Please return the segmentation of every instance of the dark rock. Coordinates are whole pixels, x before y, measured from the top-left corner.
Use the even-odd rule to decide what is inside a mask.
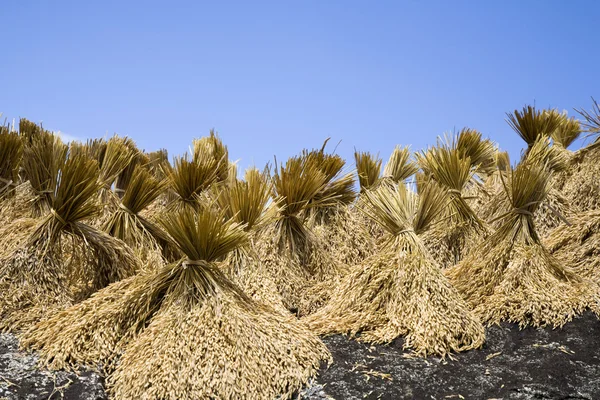
[[[515,324],[504,324],[487,329],[487,341],[482,349],[454,355],[454,360],[433,358],[411,358],[409,353],[402,350],[403,341],[399,339],[388,346],[372,346],[339,336],[334,336],[323,339],[334,355],[334,364],[328,369],[321,371],[318,382],[323,385],[326,393],[337,399],[560,399],[600,399],[600,321],[591,313],[587,313],[560,329],[539,329],[527,328],[521,331]]]
[[[0,334],[0,399],[13,400],[42,400],[61,399],[84,400],[106,400],[107,396],[104,390],[103,379],[99,374],[88,371],[83,371],[78,375],[72,372],[58,371],[54,372],[38,368],[38,356],[18,351],[18,342],[14,336],[9,334]]]

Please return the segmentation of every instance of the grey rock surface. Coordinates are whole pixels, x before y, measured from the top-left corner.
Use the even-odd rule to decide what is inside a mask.
[[[103,383],[103,378],[98,374],[84,370],[80,375],[70,372],[60,371],[54,372],[38,368],[38,356],[19,351],[17,338],[10,334],[0,334],[0,400],[45,400],[62,399],[85,400],[103,400],[107,399]]]

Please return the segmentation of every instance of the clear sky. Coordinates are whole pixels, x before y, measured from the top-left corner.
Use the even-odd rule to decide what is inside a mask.
[[[254,1],[61,1],[5,0],[0,4],[2,48],[0,112],[10,119],[22,116],[79,139],[115,133],[130,136],[145,150],[167,148],[172,156],[186,152],[193,138],[207,134],[213,126],[228,145],[231,159],[240,159],[241,167],[284,159],[304,148],[318,147],[329,135],[333,145],[342,140],[337,152],[353,164],[353,147],[378,153],[386,159],[396,144],[410,145],[414,151],[434,143],[438,135],[467,126],[478,129],[516,157],[524,144],[505,122],[505,113],[528,103],[573,111],[573,107],[591,107],[590,95],[600,99],[600,62],[599,41],[600,1],[515,0],[511,1]]]

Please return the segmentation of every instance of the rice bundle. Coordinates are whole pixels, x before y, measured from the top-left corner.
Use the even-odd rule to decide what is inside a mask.
[[[299,156],[293,157],[275,171],[273,178],[273,190],[279,209],[278,217],[265,233],[260,241],[258,249],[268,271],[274,280],[288,309],[295,310],[300,314],[307,314],[317,309],[328,295],[328,286],[343,273],[343,267],[326,249],[320,237],[314,233],[308,225],[311,208],[326,207],[337,203],[335,192],[328,192],[332,196],[322,197],[322,193],[332,181],[333,175],[323,166],[328,164],[317,162],[322,158],[313,152],[305,152]],[[319,201],[314,199],[321,195]]]
[[[174,166],[168,173],[169,180],[172,193],[171,200],[168,206],[171,210],[186,207],[197,208],[199,196],[212,185],[217,182],[216,167],[217,165],[213,159],[188,160],[187,155],[183,157],[177,157],[174,161]]]
[[[97,162],[81,157],[75,157],[69,159],[62,165],[54,178],[56,183],[47,185],[55,188],[48,198],[48,211],[40,218],[39,223],[31,225],[28,239],[23,246],[19,246],[2,256],[0,263],[0,292],[4,293],[0,300],[0,330],[17,330],[27,326],[53,310],[70,304],[74,297],[71,290],[70,265],[76,265],[88,274],[86,278],[92,280],[92,285],[105,283],[101,279],[113,280],[121,278],[135,266],[135,258],[129,257],[126,251],[115,241],[81,222],[97,214],[98,208],[93,198],[99,188]],[[70,241],[63,240],[65,234],[76,240]],[[35,136],[34,143],[39,139]],[[15,234],[22,235],[22,231]]]
[[[548,186],[548,191],[535,213],[534,220],[536,231],[541,237],[545,237],[551,230],[560,225],[568,222],[572,215],[579,211],[556,186],[556,181],[552,180]],[[529,149],[528,153],[523,158],[522,163],[539,166],[553,173],[551,178],[567,168],[568,162],[567,155],[558,146],[552,145],[550,138],[546,136],[540,136]],[[492,226],[497,229],[501,226],[503,222],[501,217],[507,208],[510,208],[509,200],[505,193],[502,177],[506,174],[498,173],[494,186],[495,192],[481,208],[483,214],[489,219]]]
[[[580,276],[567,265],[560,264],[542,244],[535,227],[534,216],[549,191],[550,173],[542,166],[522,162],[508,176],[505,188],[510,206],[501,217],[503,222],[499,229],[457,265],[447,270],[446,274],[484,323],[491,324],[507,321],[518,323],[522,327],[529,325],[537,327],[546,325],[561,326],[588,307],[597,310],[598,288],[594,283]]]
[[[448,207],[443,212],[440,219],[445,222],[429,232],[424,240],[429,250],[443,268],[451,266],[457,263],[469,249],[481,241],[488,233],[487,228],[471,208],[464,195],[467,191],[469,184],[473,181],[476,168],[469,157],[465,157],[456,147],[443,146],[431,148],[420,155],[419,162],[428,179],[433,179],[448,191],[449,199]]]
[[[526,106],[520,111],[515,109],[513,113],[507,113],[507,122],[516,133],[526,142],[527,146],[526,155],[536,141],[545,136],[547,137],[557,130],[557,129],[563,121],[563,116],[555,110],[539,110],[534,106]]]
[[[553,230],[544,239],[544,244],[553,256],[562,263],[568,265],[572,265],[579,275],[590,279],[600,285],[600,210],[596,209],[577,214],[569,219],[570,225],[562,225]]]
[[[310,218],[317,224],[328,224],[330,218],[334,218],[337,212],[353,202],[356,196],[354,188],[354,180],[353,173],[344,173],[345,160],[338,155],[325,153],[325,148],[329,139],[327,139],[320,150],[303,151],[302,155],[307,161],[316,165],[324,174],[325,178],[321,188],[310,200],[306,208]]]
[[[112,213],[102,226],[102,230],[123,241],[132,248],[136,249],[143,260],[156,253],[161,254],[168,260],[173,261],[179,258],[178,252],[171,243],[165,232],[151,221],[139,214],[145,209],[152,204],[165,189],[168,182],[157,180],[145,167],[138,165],[134,169],[131,179],[120,200],[118,208]]]
[[[128,144],[131,140],[127,138],[122,138],[114,135],[107,143],[101,159],[100,168],[100,174],[99,178],[101,183],[101,198],[105,204],[110,201],[112,206],[116,201],[112,187],[116,183],[117,179],[133,162],[135,155]]]
[[[11,132],[8,126],[0,126],[0,201],[10,196],[14,195],[14,189],[20,181],[18,176],[23,150],[23,146],[21,138],[16,132]]]
[[[368,152],[361,152],[355,151],[354,154],[357,173],[361,192],[362,192],[375,187],[379,183],[381,171],[382,161],[379,157],[373,155]]]
[[[423,356],[434,354],[444,357],[453,351],[462,351],[480,347],[484,340],[484,329],[478,319],[472,314],[460,295],[448,282],[418,236],[428,229],[435,217],[445,206],[446,193],[433,182],[420,182],[418,196],[402,185],[395,188],[384,185],[373,191],[365,192],[365,212],[386,229],[389,237],[379,252],[348,274],[334,292],[330,301],[314,314],[304,319],[315,332],[322,334],[339,333],[361,334],[359,340],[378,343],[389,342],[402,335],[406,335],[404,346]]]
[[[575,152],[571,159],[570,167],[562,183],[561,191],[571,204],[579,210],[584,212],[599,209],[600,205],[600,148],[599,144],[600,122],[600,105],[593,99],[592,111],[581,110],[577,110],[585,119],[581,126],[593,140],[591,144]]]
[[[388,180],[396,184],[402,183],[407,179],[417,173],[419,167],[410,158],[411,155],[408,147],[404,147],[396,146],[391,154],[389,159],[385,166],[382,179]]]
[[[229,167],[228,150],[227,148],[214,130],[211,130],[209,135],[193,141],[193,160],[201,163],[212,162],[216,171],[216,178],[218,182],[226,182],[229,176]]]
[[[50,204],[52,200],[52,195],[56,189],[57,179],[59,172],[66,160],[68,147],[62,142],[58,136],[45,132],[31,136],[29,144],[25,146],[22,160],[23,176],[23,180],[29,181],[35,196],[32,200],[32,210],[34,216],[38,217],[47,213],[50,209]]]
[[[23,344],[39,350],[44,358],[52,367],[65,367],[77,362],[92,364],[108,360],[108,390],[113,397],[121,399],[156,398],[167,399],[236,398],[288,398],[314,375],[322,361],[331,357],[321,341],[291,316],[284,316],[265,305],[254,302],[223,274],[216,263],[249,239],[241,226],[226,220],[224,211],[217,211],[212,207],[200,207],[198,211],[184,208],[166,217],[163,222],[166,230],[187,257],[168,266],[146,272],[108,287],[88,300],[41,323],[24,337]],[[118,364],[112,362],[121,354]]]
[[[217,196],[217,204],[225,213],[227,219],[243,226],[244,230],[249,233],[250,239],[246,245],[239,247],[230,252],[224,265],[226,269],[226,275],[248,295],[256,301],[268,304],[277,310],[286,314],[289,313],[284,306],[282,298],[274,281],[263,265],[256,249],[255,244],[260,238],[265,226],[271,223],[276,216],[276,209],[269,203],[272,189],[267,168],[262,173],[254,168],[246,170],[244,181],[236,180],[226,187],[222,188]]]
[[[483,139],[482,134],[477,130],[469,128],[463,128],[458,134],[452,147],[456,148],[463,158],[469,158],[477,176],[481,179],[484,180],[496,171],[496,164],[498,149],[495,143],[488,139]]]

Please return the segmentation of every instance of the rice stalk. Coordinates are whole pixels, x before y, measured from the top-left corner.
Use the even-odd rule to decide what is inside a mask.
[[[539,110],[532,106],[528,105],[523,107],[522,111],[516,110],[512,113],[507,113],[507,122],[516,133],[527,143],[528,149],[542,136],[550,136],[559,126],[563,120],[563,116],[555,110]]]
[[[214,130],[212,128],[208,136],[193,140],[193,159],[195,162],[202,163],[211,162],[215,165],[217,181],[219,182],[223,182],[227,181],[229,174],[229,165],[228,152],[227,148]]]
[[[382,161],[379,157],[373,155],[368,152],[361,152],[355,151],[354,153],[356,169],[360,187],[361,193],[367,190],[374,188],[379,183],[381,171]]]
[[[59,173],[65,162],[67,154],[67,146],[63,144],[59,137],[47,132],[43,132],[31,136],[29,144],[25,146],[22,159],[23,179],[29,182],[36,195],[32,205],[33,212],[36,217],[47,213],[50,209],[50,204],[55,191]]]
[[[598,142],[598,133],[600,133],[600,106],[598,102],[592,97],[592,103],[593,101],[591,112],[584,109],[575,109],[586,121],[582,123],[582,127],[591,135],[596,136],[595,143]]]
[[[3,127],[0,130],[0,200],[2,200],[9,196],[14,195],[14,190],[19,182],[19,177],[18,175],[23,153],[23,144],[21,138],[16,132],[11,132],[7,127]]]
[[[335,290],[331,299],[324,307],[304,319],[314,331],[321,334],[348,333],[353,336],[360,333],[359,340],[377,343],[387,343],[402,335],[406,335],[405,348],[411,348],[417,355],[424,356],[435,354],[444,357],[451,353],[480,347],[484,340],[484,329],[480,322],[469,310],[466,304],[447,281],[427,251],[419,235],[429,229],[436,216],[445,206],[445,191],[431,181],[420,186],[418,195],[411,192],[402,185],[395,188],[383,185],[375,190],[365,192],[365,212],[388,232],[387,239],[377,253],[349,273]]]
[[[446,274],[484,323],[493,324],[505,321],[518,323],[522,327],[530,325],[537,327],[548,325],[559,327],[590,306],[597,312],[598,287],[590,281],[580,276],[568,265],[561,265],[541,243],[534,222],[534,216],[550,190],[550,174],[545,168],[529,163],[520,163],[510,174],[504,186],[510,205],[500,217],[502,224],[497,231],[456,266],[446,270]]]
[[[129,154],[131,154],[131,160],[121,171],[116,178],[115,191],[120,198],[121,198],[127,189],[133,175],[133,173],[137,166],[146,166],[149,164],[149,160],[148,156],[138,149],[135,143],[132,139],[125,137],[127,138],[123,138],[123,142],[126,147]]]
[[[119,203],[118,207],[103,224],[102,230],[110,235],[123,241],[132,248],[137,250],[141,257],[145,259],[153,253],[157,252],[167,259],[173,261],[179,258],[179,254],[164,231],[150,220],[139,214],[147,208],[163,193],[167,186],[167,180],[159,181],[145,167],[137,165],[133,172],[132,178]]]
[[[403,182],[410,177],[417,173],[418,169],[419,169],[417,164],[411,160],[411,155],[409,147],[404,147],[396,146],[384,168],[383,179],[388,179],[397,184]]]
[[[315,374],[321,362],[331,359],[326,347],[299,322],[249,298],[221,272],[216,263],[249,239],[242,226],[225,220],[225,213],[208,206],[197,209],[185,208],[164,217],[164,226],[186,258],[161,268],[147,271],[108,287],[87,300],[39,324],[23,336],[22,345],[39,350],[44,361],[54,368],[68,367],[81,362],[91,365],[104,360],[109,393],[116,398],[125,399],[150,398],[176,399],[219,398],[289,398]]]
[[[325,176],[325,180],[321,188],[308,203],[307,208],[309,215],[315,222],[326,223],[331,219],[336,211],[340,207],[352,203],[356,197],[353,173],[345,173],[343,170],[346,162],[338,155],[325,153],[325,148],[329,139],[327,139],[320,150],[303,151],[302,155],[306,160],[306,162],[312,163],[323,172]]]
[[[217,173],[217,164],[214,159],[188,160],[187,156],[175,158],[173,169],[168,172],[170,187],[174,194],[174,200],[170,203],[170,207],[176,209],[189,206],[195,209],[198,205],[198,200],[199,196],[218,180]]]
[[[577,140],[582,132],[580,121],[574,118],[567,118],[566,114],[564,114],[564,118],[555,131],[551,132],[551,137],[554,143],[559,145],[566,149],[576,140]]]

